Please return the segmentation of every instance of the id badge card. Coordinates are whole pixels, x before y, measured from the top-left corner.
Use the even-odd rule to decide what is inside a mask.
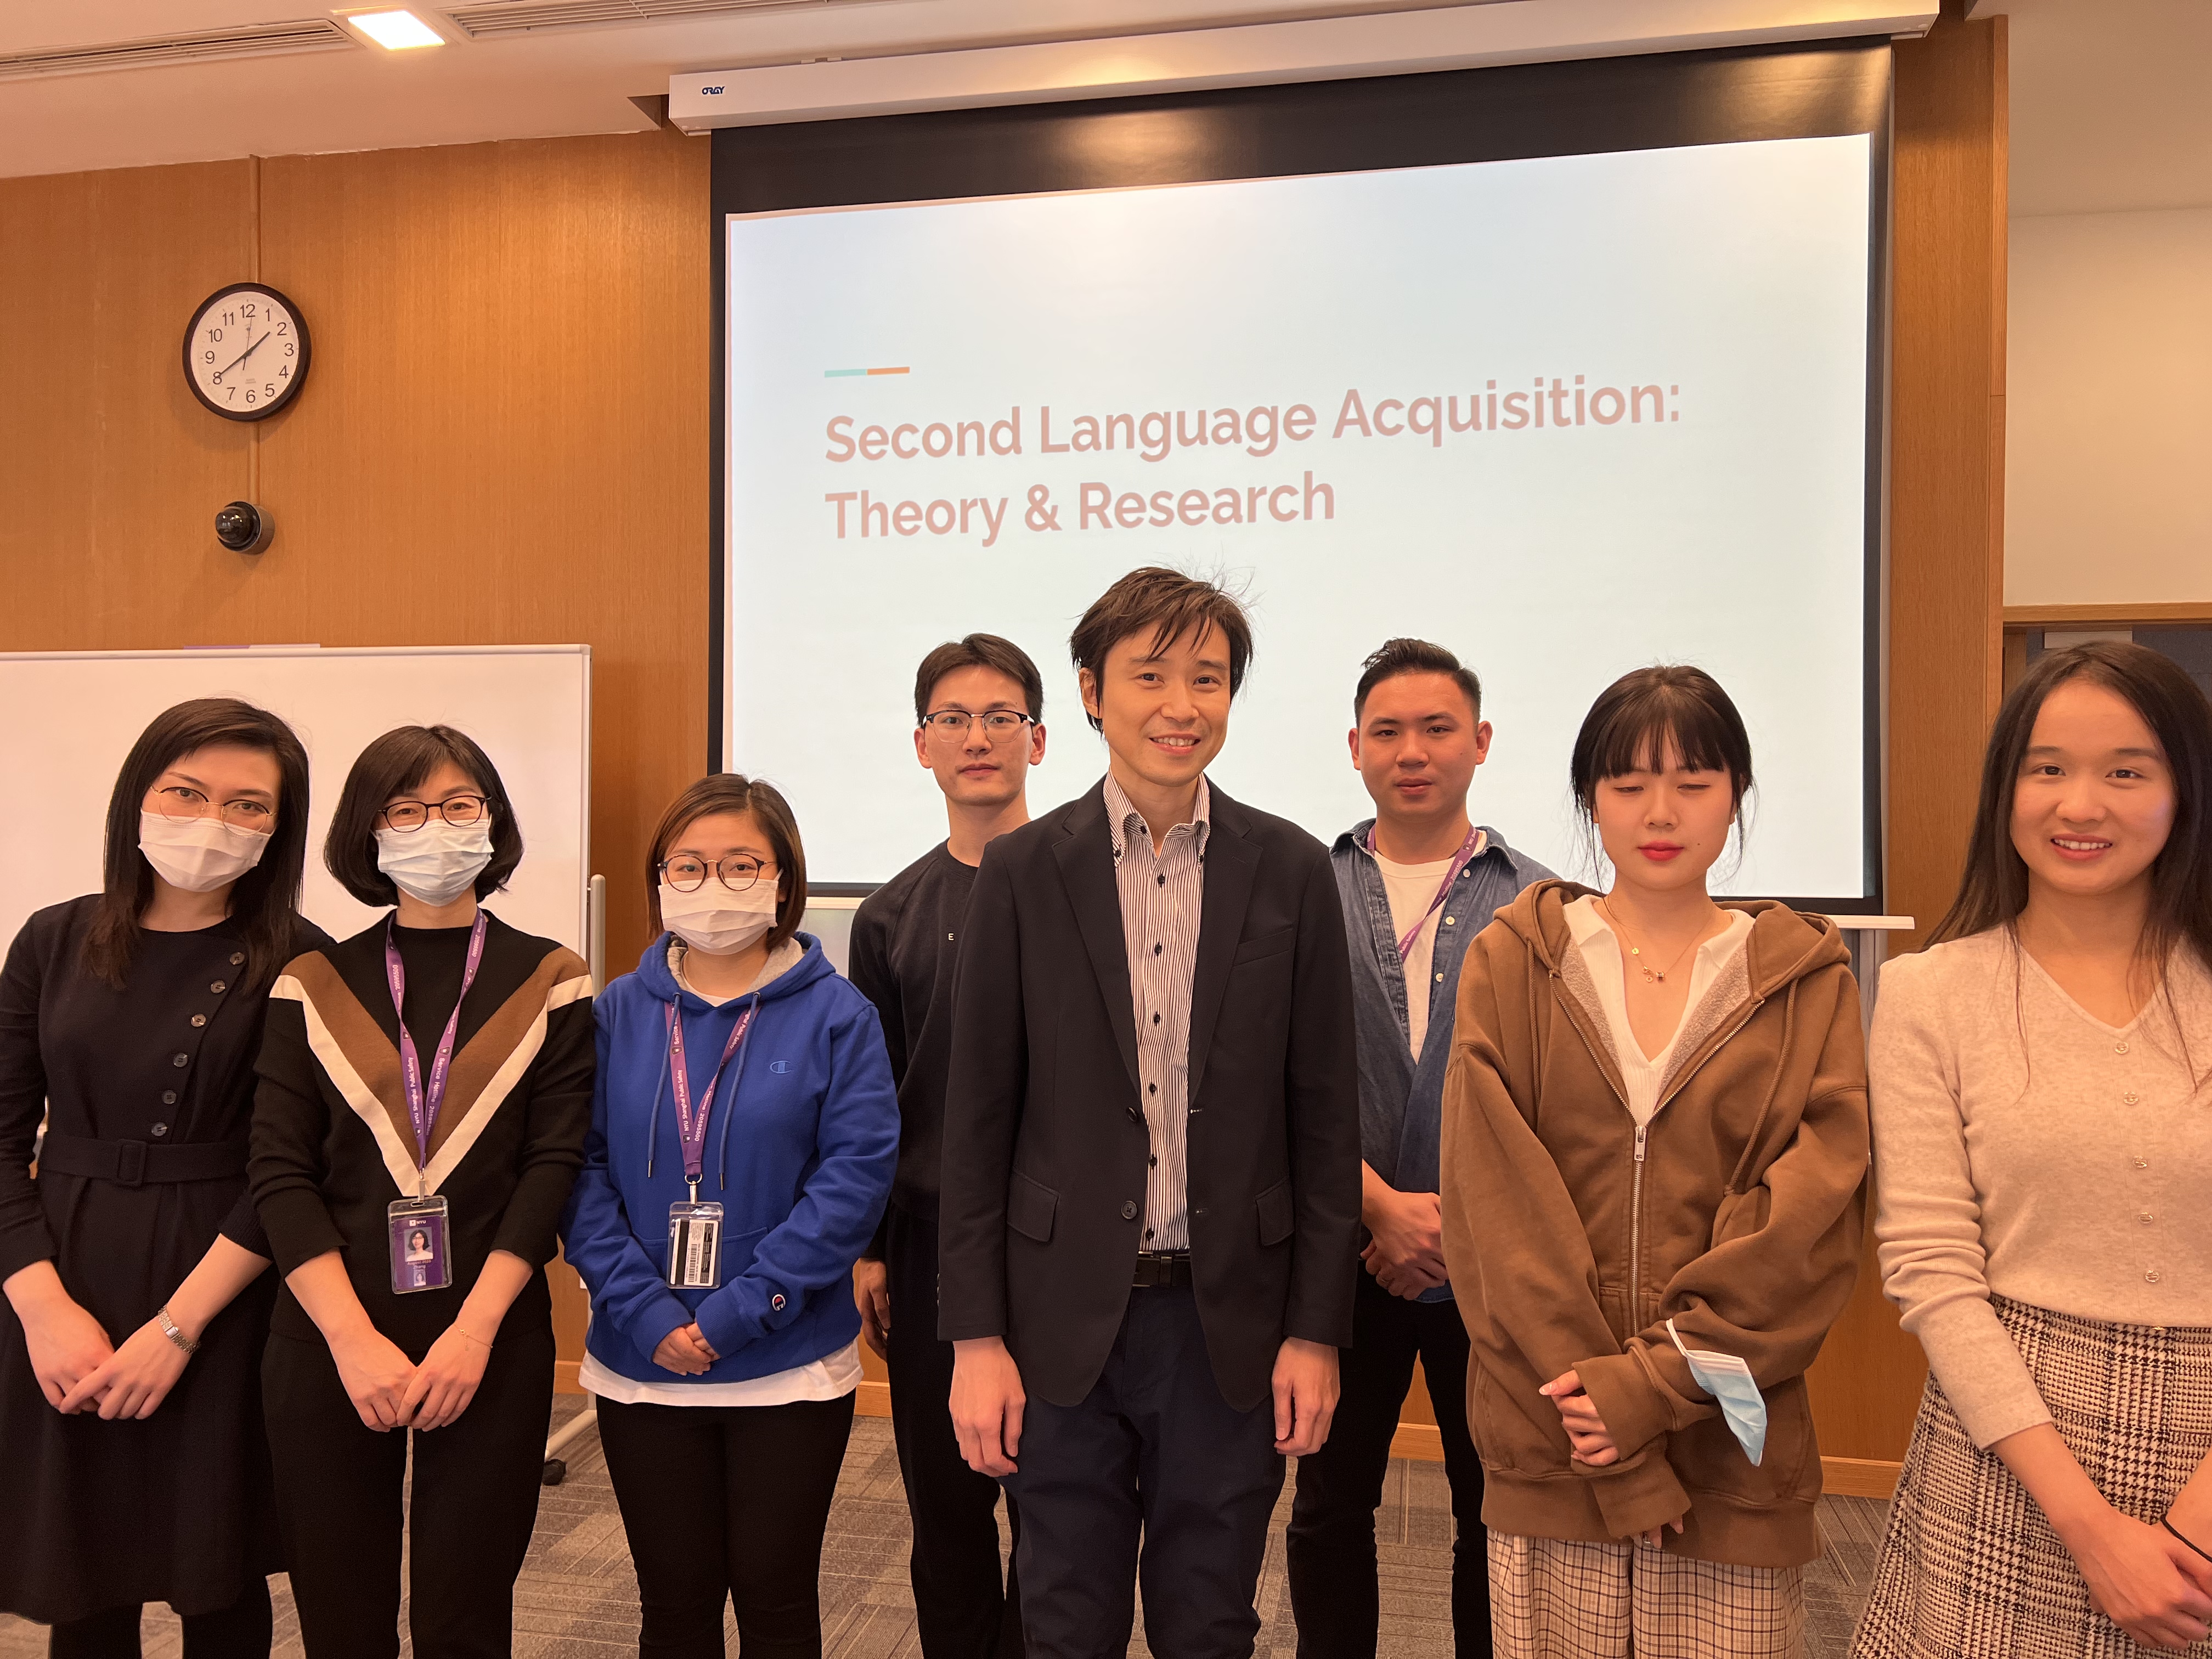
[[[447,1203],[445,1197],[435,1195],[398,1200],[386,1206],[392,1290],[398,1295],[449,1287],[452,1282]]]
[[[674,1202],[670,1207],[666,1283],[673,1288],[712,1290],[720,1287],[724,1207],[720,1202],[689,1200]]]

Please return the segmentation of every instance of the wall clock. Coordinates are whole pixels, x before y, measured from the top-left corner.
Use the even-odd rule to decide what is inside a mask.
[[[298,308],[279,291],[258,283],[243,283],[221,289],[199,306],[184,338],[183,363],[188,384],[199,401],[216,415],[238,421],[261,420],[285,407],[297,396],[308,370],[311,349],[307,327]]]

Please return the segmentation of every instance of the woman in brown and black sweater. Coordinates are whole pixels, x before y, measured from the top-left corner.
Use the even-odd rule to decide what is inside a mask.
[[[589,976],[573,951],[509,927],[477,907],[520,863],[522,841],[499,775],[477,745],[449,727],[401,727],[368,745],[349,775],[325,848],[326,863],[355,896],[397,908],[360,935],[294,960],[273,991],[252,1134],[252,1188],[285,1283],[273,1319],[263,1381],[282,1529],[310,1659],[390,1659],[398,1650],[402,1486],[415,1429],[410,1623],[420,1659],[508,1652],[513,1589],[534,1522],[554,1369],[550,1303],[543,1275],[590,1122],[594,1053]]]

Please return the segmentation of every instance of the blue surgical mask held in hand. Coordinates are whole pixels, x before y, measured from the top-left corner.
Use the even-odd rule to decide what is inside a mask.
[[[1753,1466],[1760,1464],[1768,1424],[1767,1407],[1747,1363],[1740,1358],[1711,1351],[1689,1349],[1683,1343],[1671,1318],[1666,1322],[1668,1334],[1683,1356],[1696,1382],[1716,1398],[1728,1425]]]

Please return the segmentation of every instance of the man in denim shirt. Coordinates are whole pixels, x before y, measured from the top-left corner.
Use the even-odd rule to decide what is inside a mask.
[[[1341,1352],[1341,1395],[1328,1443],[1300,1461],[1286,1545],[1300,1659],[1371,1659],[1377,1648],[1378,1597],[1375,1522],[1398,1415],[1419,1358],[1439,1427],[1457,1530],[1453,1572],[1453,1618],[1458,1659],[1492,1652],[1481,1468],[1465,1421],[1468,1338],[1452,1297],[1441,1249],[1438,1179],[1442,1099],[1462,957],[1468,941],[1523,888],[1553,873],[1468,820],[1467,793],[1492,741],[1475,675],[1441,647],[1401,637],[1368,658],[1357,689],[1351,750],[1377,813],[1337,838],[1331,851],[1352,961],[1362,1121],[1364,1265],[1355,1314],[1355,1346]]]

